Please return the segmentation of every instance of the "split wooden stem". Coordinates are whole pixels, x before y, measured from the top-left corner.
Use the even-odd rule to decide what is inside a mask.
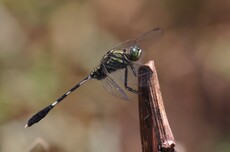
[[[154,63],[154,61],[149,61],[148,63],[143,66],[140,67],[138,72],[140,76],[138,81],[139,85],[139,108],[140,126],[141,136],[142,148],[142,152],[160,152],[158,151],[167,152],[174,152],[175,150],[175,146],[174,137],[171,130],[166,114],[161,93],[158,79],[156,69]]]

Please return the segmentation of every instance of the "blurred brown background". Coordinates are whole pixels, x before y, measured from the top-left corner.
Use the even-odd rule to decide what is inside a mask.
[[[141,0],[93,0],[89,1],[83,0],[47,0],[43,1],[29,0],[0,0],[0,152],[22,152],[32,150],[34,151],[69,152],[141,152],[139,129],[139,123],[137,102],[134,95],[134,102],[128,103],[109,95],[97,80],[88,82],[59,105],[41,122],[28,129],[23,128],[28,118],[36,112],[49,104],[83,78],[98,64],[103,54],[120,42],[133,37],[155,27],[159,27],[164,30],[164,35],[152,45],[151,51],[146,52],[145,62],[153,59],[156,64],[167,115],[173,132],[177,142],[178,151],[195,152],[225,152],[230,151],[230,64],[229,60],[230,54],[230,0],[224,0]]]

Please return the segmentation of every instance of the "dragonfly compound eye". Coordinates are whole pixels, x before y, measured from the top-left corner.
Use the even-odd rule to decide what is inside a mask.
[[[140,58],[142,51],[141,49],[136,46],[131,46],[133,47],[130,47],[129,57],[131,61],[136,61]]]

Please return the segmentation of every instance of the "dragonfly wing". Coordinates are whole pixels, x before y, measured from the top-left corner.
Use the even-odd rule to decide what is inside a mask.
[[[120,86],[122,86],[122,89],[125,90],[124,86],[125,80],[128,86],[129,87],[135,90],[138,90],[138,77],[148,74],[150,73],[146,72],[138,73],[138,70],[141,65],[142,67],[142,64],[139,64],[135,63],[131,65],[133,66],[131,67],[132,66],[127,66],[127,78],[125,78],[126,74],[125,76],[125,69],[121,69],[115,70],[117,71],[109,74],[110,78],[111,78]],[[149,84],[146,84],[142,83],[141,86],[145,86]]]
[[[151,30],[140,35],[136,38],[134,39],[128,40],[122,43],[114,48],[113,47],[113,51],[115,49],[124,49],[128,48],[133,45],[135,45],[141,48],[141,50],[142,48],[143,50],[146,45],[146,44],[150,42],[154,42],[156,40],[162,35],[163,31],[159,28],[153,28],[155,29],[151,29]]]
[[[129,98],[128,97],[118,84],[111,78],[108,76],[106,78],[102,80],[102,83],[105,89],[106,90],[111,94],[115,96],[124,100],[130,101],[129,100]]]
[[[104,64],[102,64],[103,69],[105,72],[107,76],[106,77],[103,81],[102,79],[102,83],[105,89],[111,94],[122,99],[130,101],[129,100],[129,99],[125,92],[124,91],[116,82],[113,78],[112,76],[113,76],[112,74],[108,72]]]

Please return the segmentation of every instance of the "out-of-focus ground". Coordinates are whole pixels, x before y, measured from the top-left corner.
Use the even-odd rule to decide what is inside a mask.
[[[58,0],[35,1],[27,0],[1,0],[0,5],[0,152],[22,152],[34,149],[33,151],[72,152],[140,152],[141,150],[137,101],[135,95],[133,102],[128,103],[109,95],[98,81],[91,81],[72,94],[61,104],[56,107],[44,120],[30,128],[24,129],[27,120],[36,112],[49,104],[82,79],[98,64],[103,54],[120,42],[138,35],[155,27],[159,27],[164,30],[164,35],[154,42],[150,50],[145,55],[145,61],[154,60],[156,64],[167,115],[180,152],[225,152],[230,151],[230,63],[230,0],[224,0],[163,0],[142,0],[93,0],[89,1],[83,0],[79,1],[69,0],[64,1]]]

